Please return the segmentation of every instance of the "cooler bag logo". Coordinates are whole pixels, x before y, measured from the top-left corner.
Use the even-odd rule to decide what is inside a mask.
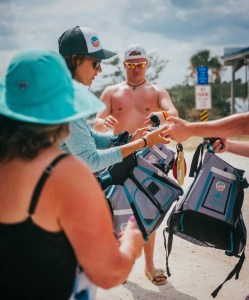
[[[219,180],[216,184],[216,190],[219,191],[224,191],[225,187],[225,183],[220,181]]]
[[[152,154],[152,155],[149,156],[148,161],[151,163],[155,163],[157,161],[157,157],[156,156]]]
[[[121,231],[125,230],[125,229],[127,225],[127,223],[122,223],[120,226]]]

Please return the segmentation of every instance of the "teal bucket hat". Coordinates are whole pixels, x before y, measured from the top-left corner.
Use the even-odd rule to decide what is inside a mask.
[[[59,53],[51,50],[43,49],[27,50],[19,53],[10,62],[5,79],[0,82],[0,114],[17,120],[41,124],[55,124],[66,123],[80,118],[89,116],[105,109],[105,106],[95,95],[88,91],[86,87],[72,79],[71,75],[64,60]]]

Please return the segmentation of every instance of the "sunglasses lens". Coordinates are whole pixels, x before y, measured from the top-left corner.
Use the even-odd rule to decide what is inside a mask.
[[[100,67],[101,63],[101,62],[99,59],[98,61],[94,61],[93,64],[94,69],[98,69]]]
[[[130,69],[135,69],[137,67],[139,69],[144,68],[146,64],[145,62],[141,63],[127,63],[127,67]]]
[[[138,69],[144,68],[145,67],[145,63],[139,63],[137,66]]]
[[[127,63],[128,68],[133,69],[135,69],[136,65],[134,64],[130,64],[132,63],[128,64]]]

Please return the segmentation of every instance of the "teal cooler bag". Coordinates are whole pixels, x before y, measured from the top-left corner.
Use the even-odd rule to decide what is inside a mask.
[[[183,193],[182,188],[173,180],[169,178],[166,174],[139,155],[135,158],[136,164],[129,172],[127,177],[116,185],[109,186],[105,191],[105,194],[113,216],[114,230],[116,234],[124,230],[130,216],[134,215],[136,219],[138,227],[142,232],[144,239],[147,239],[150,234],[159,227],[170,207]]]

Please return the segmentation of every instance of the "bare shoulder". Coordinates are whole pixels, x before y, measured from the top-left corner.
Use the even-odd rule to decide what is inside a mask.
[[[125,86],[125,82],[120,82],[122,83],[118,83],[113,85],[107,86],[104,90],[104,92],[108,93],[112,92],[111,93],[115,92],[120,89],[124,87]]]
[[[92,211],[98,204],[101,208],[105,204],[104,199],[103,193],[101,189],[99,184],[89,168],[84,162],[73,156],[69,156],[61,161],[56,167],[53,172],[53,176],[50,178],[48,187],[50,191],[50,195],[54,200],[54,204],[56,208],[59,212],[60,216],[64,221],[71,222],[70,218],[74,218],[77,213],[81,212],[87,208]],[[90,201],[85,201],[87,199]],[[91,206],[88,204],[91,203]]]
[[[72,155],[69,155],[69,156],[63,159],[56,167],[53,173],[55,173],[53,177],[56,182],[56,184],[63,184],[64,188],[68,187],[78,181],[78,178],[87,178],[87,180],[91,181],[95,179],[90,169],[87,164],[76,157]],[[82,180],[83,183],[86,180]]]
[[[159,85],[152,83],[150,83],[152,88],[156,91],[156,92],[161,94],[162,93],[165,95],[169,95],[167,90],[163,87]]]

